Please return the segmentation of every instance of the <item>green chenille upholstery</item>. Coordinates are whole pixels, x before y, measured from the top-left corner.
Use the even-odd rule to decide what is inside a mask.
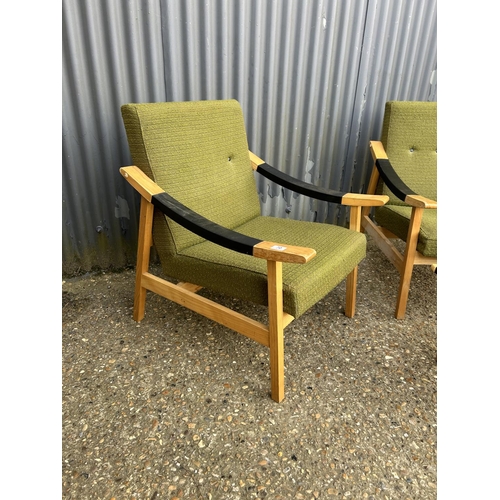
[[[318,254],[307,264],[283,264],[284,311],[297,318],[339,284],[366,255],[366,238],[363,234],[332,225],[261,216],[259,199],[248,153],[248,146],[241,107],[236,100],[129,104],[121,107],[133,162],[169,194],[185,205],[218,224],[262,240],[314,248]],[[200,238],[160,213],[154,212],[153,240],[165,274],[172,278],[193,283],[235,297],[267,306],[266,261],[230,250]]]
[[[386,102],[381,140],[390,161],[395,170],[408,187],[418,194],[437,201],[437,102],[398,101]],[[395,196],[381,181],[376,193],[389,195],[390,200],[385,206],[375,208],[374,217],[377,222],[391,231],[406,242],[411,209]],[[417,249],[424,256],[437,257],[437,210],[430,209],[424,211]]]

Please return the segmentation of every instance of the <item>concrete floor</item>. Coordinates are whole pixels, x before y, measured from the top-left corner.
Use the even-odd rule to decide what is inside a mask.
[[[402,321],[393,317],[399,275],[370,240],[367,257],[359,266],[357,312],[353,319],[344,317],[345,282],[285,329],[286,398],[280,405],[271,400],[267,348],[164,299],[148,293],[145,319],[139,324],[132,320],[134,272],[100,273],[63,281],[62,499],[157,499],[347,499],[433,499],[437,497],[436,393],[437,276],[427,267],[415,268],[406,316]],[[216,297],[244,313],[263,319],[266,308]]]

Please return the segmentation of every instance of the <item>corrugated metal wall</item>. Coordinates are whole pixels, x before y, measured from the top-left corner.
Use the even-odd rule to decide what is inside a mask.
[[[379,137],[386,100],[437,100],[437,25],[436,0],[63,0],[63,275],[99,268],[117,268],[134,263],[139,199],[118,173],[119,167],[131,163],[120,113],[122,103],[236,98],[242,104],[250,148],[269,163],[297,177],[325,187],[361,192],[367,183],[370,167],[368,140]],[[340,207],[298,196],[262,179],[257,179],[264,214],[345,225],[347,215]]]

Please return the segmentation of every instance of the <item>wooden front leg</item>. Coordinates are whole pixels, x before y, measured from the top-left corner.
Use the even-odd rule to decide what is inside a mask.
[[[267,261],[268,297],[269,321],[270,372],[271,382],[271,396],[274,401],[281,402],[284,398],[284,341],[283,318],[283,301],[282,278],[282,262],[272,261]]]
[[[419,233],[424,209],[414,207],[412,211],[407,238],[401,271],[400,283],[398,293],[396,311],[394,316],[398,319],[402,319],[405,314],[414,264]]]
[[[356,266],[347,277],[346,286],[346,298],[345,315],[348,317],[353,317],[355,313],[357,284],[358,266]],[[349,229],[360,232],[361,226],[361,218],[362,210],[360,206],[350,206],[350,216]]]
[[[136,274],[133,319],[138,322],[144,318],[145,313],[146,289],[142,285],[142,278],[143,274],[148,272],[149,268],[150,252],[152,240],[152,229],[154,206],[143,197],[141,197],[138,245],[137,253]]]

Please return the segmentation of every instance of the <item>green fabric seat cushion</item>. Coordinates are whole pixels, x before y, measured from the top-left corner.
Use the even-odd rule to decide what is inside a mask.
[[[297,318],[340,283],[366,255],[366,238],[364,234],[333,225],[263,216],[259,216],[235,229],[241,233],[267,241],[314,248],[318,254],[307,264],[283,264],[283,310]],[[154,239],[165,274],[170,277],[200,285],[228,295],[263,305],[267,305],[267,265],[266,260],[232,251],[207,241],[186,248],[176,254],[169,254],[162,243],[163,238],[168,238],[168,229],[165,219],[162,225],[157,218],[155,226]]]
[[[404,241],[406,242],[411,214],[411,207],[396,205],[386,205],[381,207],[376,208],[374,214],[375,221],[382,226],[388,229]],[[423,215],[417,246],[417,250],[423,255],[427,257],[437,257],[437,210],[431,209],[425,209]]]

